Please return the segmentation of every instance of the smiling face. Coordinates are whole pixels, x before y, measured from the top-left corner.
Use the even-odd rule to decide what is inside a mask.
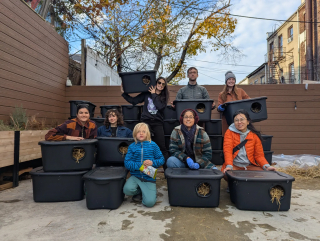
[[[159,79],[157,82],[156,89],[160,91],[162,91],[165,87],[166,83],[164,79]]]
[[[88,109],[84,108],[82,108],[78,110],[77,117],[81,122],[85,122],[89,119],[90,115]]]
[[[110,124],[117,124],[117,121],[118,119],[115,113],[113,112],[111,112],[108,117],[108,120]]]
[[[183,119],[183,123],[187,128],[191,128],[194,125],[195,121],[193,112],[189,111],[185,112]]]
[[[235,78],[229,78],[227,81],[227,85],[228,87],[232,87],[235,86],[236,81]]]
[[[234,121],[234,122],[236,129],[242,132],[246,132],[247,130],[247,126],[248,126],[250,122],[249,122],[244,114],[239,114],[235,116]]]

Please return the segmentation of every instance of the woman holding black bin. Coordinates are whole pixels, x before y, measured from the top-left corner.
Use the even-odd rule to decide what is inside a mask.
[[[233,73],[232,71],[227,71],[225,75],[225,85],[222,92],[219,93],[218,102],[218,106],[217,110],[222,113],[226,110],[225,109],[222,105],[227,102],[233,101],[247,99],[251,99],[243,89],[237,87],[235,83],[236,83],[236,77]],[[222,116],[222,136],[227,131],[228,127],[227,121],[226,120],[224,116]]]
[[[168,151],[165,146],[165,141],[163,125],[164,115],[164,109],[166,108],[169,97],[169,94],[166,81],[164,77],[159,77],[156,82],[156,86],[152,86],[149,88],[149,92],[145,92],[141,93],[135,97],[132,97],[125,93],[124,92],[122,86],[121,87],[122,96],[125,100],[133,105],[144,102],[143,109],[141,117],[141,120],[149,125],[152,135],[152,139],[159,147],[162,153],[165,158],[165,162],[169,157]],[[164,164],[164,168],[166,168],[166,164]]]

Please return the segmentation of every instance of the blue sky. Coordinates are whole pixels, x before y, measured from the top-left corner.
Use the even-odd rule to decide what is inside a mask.
[[[258,67],[264,62],[264,57],[267,51],[266,33],[270,32],[278,26],[280,26],[282,22],[242,18],[239,17],[234,36],[233,44],[239,48],[245,55],[243,58],[236,61],[236,65],[248,65],[246,66],[235,66],[233,62],[221,61],[221,57],[215,52],[209,52],[200,54],[194,58],[186,60],[186,63],[188,67],[194,66],[198,68],[199,74],[198,83],[202,85],[219,85],[224,84],[224,75],[227,70],[231,70],[235,73],[238,83],[250,73]],[[239,15],[276,19],[286,19],[292,15],[298,8],[301,4],[301,0],[280,1],[278,0],[259,0],[255,1],[251,0],[235,0],[230,2],[232,3],[231,13]],[[70,42],[72,54],[80,49],[80,41],[75,42]],[[178,84],[185,85],[188,81],[188,79],[184,79]],[[87,40],[89,43],[94,40]]]

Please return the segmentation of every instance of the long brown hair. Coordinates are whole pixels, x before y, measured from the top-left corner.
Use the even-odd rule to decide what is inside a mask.
[[[228,88],[227,84],[226,84],[223,89],[221,96],[223,102],[225,103],[227,99],[227,93],[228,95],[227,86]],[[236,85],[234,85],[232,89],[231,94],[233,93],[235,96],[237,101],[238,99],[238,89]]]
[[[161,101],[165,102],[166,104],[169,100],[169,92],[167,86],[167,82],[165,78],[163,77],[158,77],[156,81],[157,82],[162,79],[163,81],[164,79],[165,85],[163,89],[160,94],[160,97]]]
[[[236,111],[233,116],[233,120],[237,115],[241,114],[245,115],[246,119],[249,121],[249,125],[247,127],[250,131],[257,135],[261,142],[262,140],[261,132],[256,129],[252,124],[251,118],[250,117],[247,111],[243,109],[240,109]]]
[[[109,128],[110,124],[109,120],[108,119],[109,115],[113,113],[116,115],[117,119],[117,126],[124,126],[124,124],[123,115],[116,109],[110,109],[106,112],[105,117],[104,126],[105,124],[106,128]]]

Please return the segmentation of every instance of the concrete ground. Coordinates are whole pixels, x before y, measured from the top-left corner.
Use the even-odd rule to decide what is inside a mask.
[[[0,241],[32,240],[127,240],[251,240],[320,240],[320,183],[318,179],[308,180],[298,180],[293,183],[291,209],[286,212],[255,212],[238,210],[230,201],[229,194],[225,191],[227,186],[225,180],[221,181],[220,205],[216,208],[193,208],[171,207],[168,202],[166,180],[159,174],[161,178],[157,180],[158,192],[158,200],[156,206],[152,208],[147,208],[131,201],[131,196],[126,199],[118,210],[87,210],[85,201],[52,203],[34,203],[33,198],[32,184],[31,180],[21,181],[19,187],[0,192]]]

